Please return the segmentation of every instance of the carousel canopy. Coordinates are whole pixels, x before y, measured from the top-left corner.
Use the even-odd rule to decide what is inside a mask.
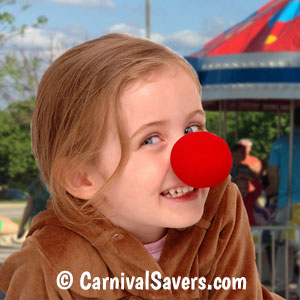
[[[247,18],[210,41],[200,50],[186,58],[196,70],[203,88],[203,101],[204,109],[218,110],[220,100],[226,101],[226,110],[246,110],[285,111],[289,109],[289,100],[295,100],[296,105],[300,104],[300,0],[273,0]]]

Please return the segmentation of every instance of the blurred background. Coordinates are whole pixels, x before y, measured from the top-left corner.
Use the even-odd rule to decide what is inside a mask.
[[[247,17],[256,10],[268,2],[267,0],[240,1],[236,0],[211,0],[207,1],[189,0],[185,1],[179,0],[150,1],[138,0],[40,0],[22,1],[0,0],[0,187],[11,191],[0,192],[0,199],[22,199],[21,191],[25,192],[29,184],[36,178],[37,168],[31,152],[30,141],[30,121],[35,99],[35,95],[39,80],[44,71],[51,62],[68,48],[85,41],[112,32],[127,32],[143,37],[148,34],[152,40],[164,44],[184,56],[194,52],[214,37]],[[273,113],[253,112],[240,112],[238,122],[239,136],[250,138],[253,142],[252,154],[264,159],[267,155],[276,136],[277,122]],[[231,145],[236,141],[235,128],[235,115],[230,111],[227,115],[227,142]],[[218,132],[218,112],[207,112],[207,129],[213,132]],[[289,124],[288,115],[283,114],[280,121],[283,135],[288,129]],[[148,19],[147,16],[147,2],[148,4]]]

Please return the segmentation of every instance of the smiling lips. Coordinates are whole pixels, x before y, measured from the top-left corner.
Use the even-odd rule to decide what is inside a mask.
[[[183,196],[195,190],[193,189],[195,188],[188,186],[183,186],[185,187],[172,188],[169,190],[163,192],[162,195],[168,198],[175,198]]]

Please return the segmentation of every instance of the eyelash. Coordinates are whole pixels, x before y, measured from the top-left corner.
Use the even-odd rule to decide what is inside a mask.
[[[196,124],[192,124],[186,127],[184,131],[188,128],[193,126],[197,126],[199,129],[199,131],[204,131],[205,129],[206,131],[205,126],[204,124],[194,123]],[[152,134],[152,135],[146,138],[145,139],[141,144],[141,146],[142,146],[153,145],[151,144],[145,144],[146,141],[154,137],[158,137],[160,135],[158,134]],[[186,134],[188,134],[187,132]]]
[[[199,130],[197,131],[201,132],[199,131],[204,131],[205,129],[205,125],[204,124],[194,123],[196,124],[192,124],[187,127],[186,128],[185,130],[190,127],[195,126],[197,126]]]

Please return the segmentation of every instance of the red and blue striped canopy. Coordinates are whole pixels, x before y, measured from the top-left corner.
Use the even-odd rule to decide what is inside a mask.
[[[186,58],[195,69],[203,87],[203,104],[206,109],[217,109],[220,100],[229,100],[226,107],[230,110],[279,110],[288,110],[288,100],[293,99],[298,103],[300,99],[300,0],[272,0],[243,21],[224,32],[209,42],[201,49]]]
[[[193,57],[209,56],[255,52],[266,52],[289,51],[300,51],[300,0],[273,0],[252,14],[244,20],[221,34],[209,42],[201,49],[195,53],[189,56]]]

